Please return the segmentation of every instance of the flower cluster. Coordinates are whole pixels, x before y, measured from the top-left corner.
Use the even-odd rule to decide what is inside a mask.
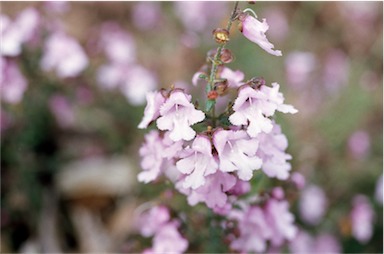
[[[283,200],[284,192],[280,189],[272,191],[276,197],[264,199],[255,194],[255,202],[241,201],[240,196],[252,193],[251,181],[256,171],[261,171],[270,178],[285,180],[289,178],[291,156],[285,152],[288,145],[287,139],[273,118],[276,112],[295,114],[297,111],[293,106],[284,104],[284,97],[280,91],[280,85],[275,82],[269,86],[263,78],[253,78],[244,81],[245,74],[239,70],[234,71],[224,65],[233,60],[232,53],[224,47],[229,40],[229,28],[236,19],[241,25],[241,30],[246,37],[273,55],[281,55],[280,51],[272,50],[273,45],[269,43],[264,34],[268,28],[265,20],[261,23],[253,17],[235,8],[227,29],[214,29],[214,38],[220,45],[218,49],[208,52],[207,62],[194,76],[192,82],[197,88],[205,85],[206,97],[205,109],[201,108],[192,100],[192,96],[180,88],[165,89],[147,94],[147,104],[143,118],[138,127],[144,129],[154,124],[157,128],[150,131],[145,137],[145,141],[140,150],[142,172],[138,176],[139,181],[146,183],[160,180],[163,175],[170,180],[178,191],[187,196],[188,203],[192,206],[202,202],[215,213],[237,222],[241,235],[232,235],[231,249],[241,251],[265,251],[268,240],[275,246],[281,246],[286,239],[293,239],[296,232],[293,215],[288,211],[288,202]],[[222,113],[216,114],[216,106],[223,109]],[[230,98],[230,94],[235,94],[235,98]],[[229,106],[223,108],[224,103]]]

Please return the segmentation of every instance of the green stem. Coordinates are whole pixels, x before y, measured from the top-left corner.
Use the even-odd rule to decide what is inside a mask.
[[[220,64],[220,58],[222,50],[225,48],[226,43],[222,43],[217,49],[217,51],[212,62],[212,65],[209,80],[206,89],[207,94],[211,91],[215,90],[214,89],[214,80],[215,80],[219,64]],[[206,109],[207,113],[209,113],[212,118],[215,119],[215,106],[216,100],[212,100],[208,99],[206,103]],[[227,25],[226,29],[229,33],[232,26],[233,20],[235,18],[237,9],[239,2],[240,1],[236,1],[234,7],[233,11]],[[213,123],[213,124],[215,128],[215,122],[217,121],[213,119]]]

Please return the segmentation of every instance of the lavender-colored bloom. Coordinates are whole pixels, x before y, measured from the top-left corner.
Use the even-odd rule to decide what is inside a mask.
[[[252,137],[256,137],[260,132],[269,133],[273,127],[272,121],[266,117],[272,116],[275,112],[277,110],[284,113],[290,113],[294,114],[298,111],[291,105],[283,104],[284,100],[283,94],[279,92],[279,84],[275,83],[272,83],[272,87],[262,86],[260,90],[256,90],[249,86],[242,87],[239,92],[234,104],[233,109],[235,112],[229,117],[229,121],[236,126],[245,125],[249,124],[247,128],[247,133]]]
[[[161,117],[157,119],[157,127],[161,130],[170,130],[170,138],[175,141],[184,140],[188,141],[193,139],[195,137],[196,133],[190,126],[196,123],[200,122],[205,119],[205,115],[201,110],[196,110],[194,106],[191,102],[191,96],[187,94],[180,90],[173,90],[170,96],[162,106],[160,109],[160,113]]]
[[[375,194],[375,198],[378,203],[382,205],[383,203],[383,175],[381,175],[377,181],[376,185]]]
[[[227,192],[232,195],[239,196],[248,193],[251,189],[251,185],[249,181],[245,181],[238,179],[237,178],[236,184]]]
[[[246,38],[253,42],[257,44],[263,49],[267,52],[273,55],[278,56],[282,56],[282,54],[280,50],[274,50],[274,45],[268,41],[267,37],[266,37],[265,33],[269,28],[268,24],[266,23],[266,19],[265,19],[261,22],[252,16],[247,14],[243,13],[240,18],[241,24],[242,24],[241,29],[241,31]]]
[[[268,200],[264,211],[266,220],[270,227],[272,232],[271,237],[271,241],[273,245],[278,246],[282,245],[285,239],[292,240],[295,236],[297,232],[297,228],[294,225],[294,216],[289,211],[289,205],[287,201],[279,201],[275,199]]]
[[[188,241],[178,232],[176,223],[168,223],[161,227],[161,228],[156,234],[154,237],[153,241],[153,245],[152,249],[154,253],[176,253],[174,254],[180,253],[184,253],[186,250],[188,246]]]
[[[316,59],[313,53],[296,51],[288,54],[285,61],[285,70],[287,79],[289,84],[294,87],[301,88],[305,86],[309,85],[309,81],[311,73],[313,72],[316,66]]]
[[[289,33],[289,23],[287,19],[286,14],[280,9],[282,8],[271,7],[263,11],[263,16],[265,16],[271,28],[268,33],[270,38],[274,39],[278,41],[282,41],[286,38]]]
[[[75,117],[74,112],[67,98],[61,95],[55,95],[50,98],[49,103],[49,107],[55,118],[60,127],[65,128],[71,127],[74,123],[75,121]]]
[[[1,38],[0,49],[1,55],[6,56],[16,56],[20,54],[21,50],[22,44],[28,42],[33,38],[37,31],[40,21],[39,15],[37,11],[33,8],[28,8],[23,11],[19,14],[13,23],[8,17],[4,15],[0,15],[0,30]]]
[[[292,157],[288,154],[284,152],[288,146],[288,140],[282,132],[280,126],[274,123],[271,133],[261,133],[258,135],[259,145],[259,149],[256,154],[262,159],[262,171],[270,177],[275,177],[281,180],[286,180],[289,176],[289,171],[291,170],[291,166],[288,162]]]
[[[224,67],[220,73],[220,77],[223,78],[227,79],[228,83],[228,87],[237,88],[244,84],[244,82],[242,82],[244,78],[244,73],[239,70],[234,71],[227,67]]]
[[[291,176],[290,180],[295,184],[296,188],[300,190],[304,188],[306,183],[306,179],[305,178],[302,174],[298,172],[294,172]]]
[[[184,189],[180,181],[176,186],[179,191],[188,196],[188,201],[189,205],[193,206],[200,202],[205,202],[208,207],[212,209],[219,209],[226,207],[228,198],[226,192],[234,186],[236,182],[236,177],[230,174],[222,172],[218,170],[213,174],[211,174],[206,177],[204,185],[194,190],[190,188],[188,189]]]
[[[182,141],[176,142],[172,141],[169,137],[169,133],[165,133],[163,138],[158,131],[154,130],[145,135],[145,143],[141,147],[139,151],[140,156],[142,157],[141,164],[143,171],[139,173],[138,177],[138,181],[147,183],[157,179],[157,177],[167,169],[169,165],[169,160],[176,156],[176,155],[182,148]]]
[[[349,150],[353,156],[357,159],[362,159],[367,156],[370,146],[370,138],[368,133],[360,130],[355,132],[349,137],[348,142],[348,146]]]
[[[354,197],[352,210],[350,214],[350,218],[352,223],[352,234],[360,243],[364,244],[368,242],[371,238],[373,233],[374,212],[370,203],[367,197],[363,195],[358,195]]]
[[[322,220],[323,216],[326,211],[327,207],[327,199],[323,190],[319,187],[314,185],[310,185],[302,191],[300,198],[300,202],[299,206],[301,218],[306,222],[312,225],[316,225]]]
[[[154,28],[160,24],[162,16],[160,3],[154,2],[138,2],[133,6],[132,15],[132,19],[133,23],[138,29],[145,30],[149,30]]]
[[[147,128],[150,123],[152,121],[157,119],[160,115],[160,107],[165,101],[165,99],[161,92],[148,92],[146,96],[147,102],[146,108],[145,108],[144,112],[144,116],[141,122],[139,123],[138,128],[143,129]]]
[[[62,32],[55,32],[49,36],[44,46],[44,53],[40,63],[42,69],[46,71],[50,70],[55,69],[58,76],[62,78],[70,77],[74,77],[78,75],[87,67],[88,63],[88,59],[85,53],[81,47],[75,39],[69,36]]]
[[[336,237],[330,234],[324,233],[319,235],[318,235],[315,240],[314,247],[315,251],[312,251],[312,253],[341,253],[341,247],[339,242]]]
[[[164,206],[156,206],[154,207],[153,207],[148,211],[140,215],[137,226],[143,236],[148,237],[152,236],[165,224],[170,220],[170,214],[168,208]]]
[[[60,14],[67,12],[70,8],[68,1],[45,1],[44,4],[44,8],[49,12]]]
[[[302,230],[300,230],[296,237],[291,241],[289,246],[291,253],[341,253],[341,247],[339,242],[336,237],[330,234],[326,233],[322,233],[321,235],[314,237],[308,233]]]
[[[216,172],[218,166],[216,161],[212,154],[212,146],[210,141],[208,137],[199,135],[194,139],[191,148],[188,147],[179,154],[181,158],[176,164],[177,169],[182,173],[187,175],[183,182],[183,188],[189,188],[196,189],[201,186],[205,184],[205,177]]]
[[[123,30],[117,23],[107,22],[102,25],[100,32],[101,37],[100,40],[100,45],[105,52],[108,58],[112,63],[119,64],[129,64],[133,63],[136,59],[136,50],[134,41],[131,35]]]
[[[256,154],[258,147],[259,143],[257,139],[253,139],[249,137],[245,131],[217,130],[214,134],[213,138],[213,142],[218,153],[219,159],[219,169],[224,172],[232,172],[236,171],[240,179],[247,181],[251,179],[253,175],[253,171],[260,168],[262,162],[260,158]]]
[[[1,73],[0,77],[1,99],[7,103],[14,104],[18,103],[22,100],[24,92],[27,88],[27,82],[14,61],[1,57],[0,56],[0,61]]]
[[[340,49],[332,49],[327,53],[325,61],[323,72],[323,84],[327,90],[331,93],[333,93],[341,88],[342,86],[347,84],[349,72],[349,61],[346,54]]]

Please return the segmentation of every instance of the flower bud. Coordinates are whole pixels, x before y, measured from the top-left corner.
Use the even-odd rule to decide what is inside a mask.
[[[208,93],[207,97],[209,100],[213,100],[217,99],[218,95],[218,92],[214,90],[213,90],[209,92]]]
[[[260,87],[265,85],[266,83],[265,79],[262,77],[255,77],[251,79],[245,84],[251,85],[250,86],[255,89],[259,89]]]
[[[217,43],[222,44],[223,44],[229,41],[229,31],[225,29],[221,28],[218,28],[214,30],[213,29],[213,33],[212,31],[215,40],[216,40]]]
[[[221,62],[226,64],[232,62],[234,58],[232,53],[228,48],[227,50],[226,48],[222,50],[220,58]]]

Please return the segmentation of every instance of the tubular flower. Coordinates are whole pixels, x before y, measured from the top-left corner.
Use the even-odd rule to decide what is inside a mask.
[[[257,44],[263,49],[269,53],[276,56],[282,56],[282,52],[279,50],[274,50],[274,45],[268,41],[267,37],[266,37],[265,33],[269,28],[265,18],[262,22],[261,22],[252,16],[245,13],[242,13],[239,18],[241,22],[241,28],[240,30],[246,38],[253,42]]]

